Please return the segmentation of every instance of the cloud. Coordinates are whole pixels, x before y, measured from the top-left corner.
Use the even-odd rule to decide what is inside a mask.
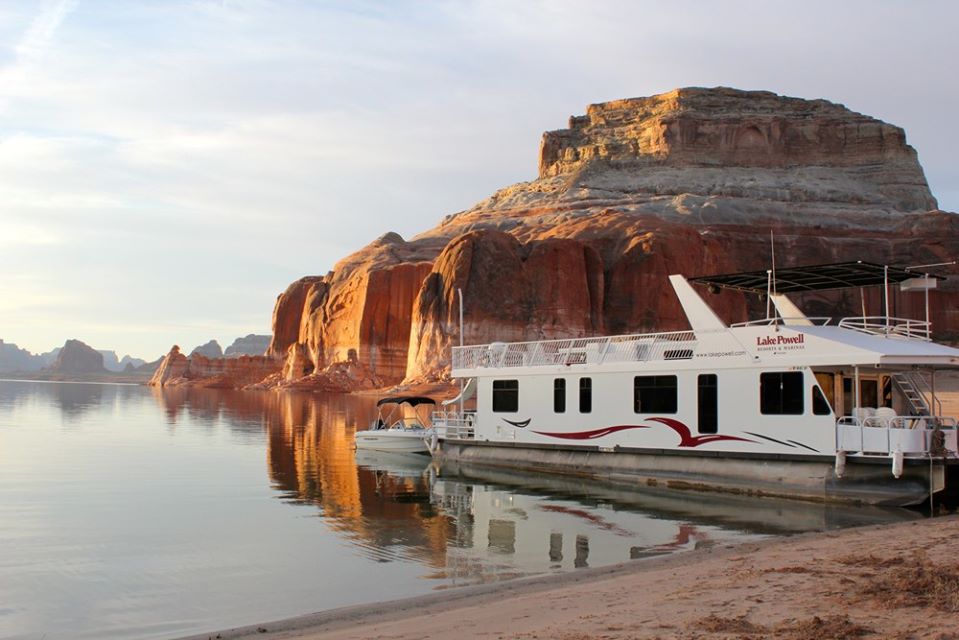
[[[57,0],[56,2],[48,3],[32,21],[13,48],[13,63],[0,68],[0,115],[2,115],[11,98],[29,94],[29,79],[53,45],[58,29],[77,4],[76,0]]]
[[[688,85],[728,85],[831,99],[905,127],[944,208],[959,209],[951,154],[959,139],[949,108],[959,96],[951,83],[951,29],[959,10],[946,3],[809,2],[796,9],[766,2],[582,3],[562,0],[463,2],[105,2],[54,2],[35,15],[29,4],[0,7],[0,41],[16,43],[0,55],[0,272],[30,273],[54,297],[66,291],[75,304],[68,312],[52,308],[48,324],[81,322],[86,326],[130,327],[131,337],[159,353],[175,341],[200,343],[217,334],[213,326],[267,325],[275,295],[297,276],[326,271],[339,259],[390,229],[409,237],[511,183],[535,177],[537,144],[543,130],[560,128],[592,102],[654,93]]]
[[[35,18],[18,43],[15,48],[18,63],[22,63],[36,60],[42,57],[51,44],[58,29],[64,20],[77,5],[76,0],[59,0],[47,4],[46,8]]]

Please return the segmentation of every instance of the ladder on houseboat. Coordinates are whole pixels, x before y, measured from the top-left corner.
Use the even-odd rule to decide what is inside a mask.
[[[899,389],[907,401],[914,415],[925,416],[931,416],[931,411],[930,404],[923,389],[929,388],[925,380],[920,374],[913,372],[897,372],[892,374],[892,378]]]

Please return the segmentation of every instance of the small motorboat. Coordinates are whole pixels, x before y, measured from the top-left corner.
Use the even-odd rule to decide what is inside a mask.
[[[428,454],[430,441],[434,433],[429,418],[429,412],[436,403],[433,399],[421,396],[394,396],[383,398],[377,402],[378,414],[367,430],[356,432],[354,438],[356,449],[395,452],[418,453]],[[428,409],[422,412],[424,405]]]

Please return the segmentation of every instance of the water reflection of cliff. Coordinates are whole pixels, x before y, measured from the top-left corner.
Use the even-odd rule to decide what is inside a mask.
[[[364,427],[373,413],[374,399],[340,395],[258,393],[174,387],[152,390],[173,425],[185,414],[191,422],[212,425],[222,421],[240,433],[260,433],[265,435],[267,471],[273,488],[287,501],[318,506],[327,525],[351,538],[367,554],[383,562],[395,557],[415,557],[433,567],[445,565],[446,519],[430,504],[428,484],[422,473],[394,473],[358,465],[353,451],[353,432]],[[430,460],[423,456],[420,471],[425,469]]]
[[[103,383],[71,383],[28,381],[4,381],[0,388],[0,406],[13,406],[17,404],[28,402],[33,398],[41,398],[41,404],[58,407],[65,422],[76,422],[91,410],[99,411],[103,405],[115,404],[122,405],[132,399],[140,401],[139,386]]]

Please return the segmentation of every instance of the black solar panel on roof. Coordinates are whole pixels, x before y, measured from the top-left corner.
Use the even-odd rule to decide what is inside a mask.
[[[810,291],[821,291],[881,285],[885,283],[887,275],[889,283],[897,283],[925,275],[899,267],[886,267],[877,264],[865,262],[848,262],[831,264],[775,269],[775,289],[777,293],[796,293]],[[744,273],[694,277],[688,281],[694,283],[751,292],[766,293],[768,284],[768,272],[764,270]],[[931,275],[935,279],[944,280],[943,276]]]

